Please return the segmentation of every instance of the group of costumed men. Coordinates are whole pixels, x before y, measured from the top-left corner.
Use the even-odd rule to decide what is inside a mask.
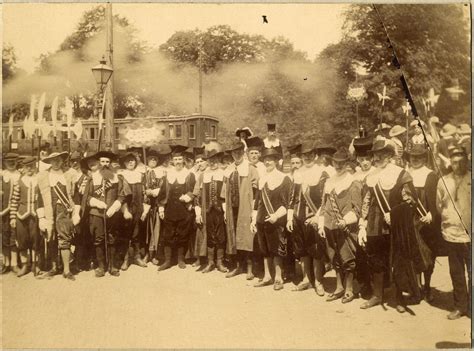
[[[446,148],[447,166],[442,183],[437,173],[428,167],[430,160],[427,145],[416,130],[406,147],[396,138],[407,130],[400,126],[379,125],[372,137],[362,133],[352,141],[348,150],[305,142],[287,148],[290,162],[283,163],[283,149],[273,124],[269,124],[268,135],[263,141],[247,127],[236,130],[237,140],[228,148],[189,148],[183,145],[159,144],[147,150],[145,166],[139,148],[130,148],[126,154],[120,156],[110,151],[102,151],[83,157],[80,153],[54,152],[42,156],[39,165],[35,157],[24,157],[19,168],[18,154],[8,153],[3,156],[2,197],[3,274],[12,271],[19,276],[32,272],[39,280],[61,274],[71,281],[79,271],[94,269],[96,277],[118,276],[132,264],[146,268],[149,261],[162,272],[176,264],[183,270],[189,262],[204,274],[217,269],[229,278],[245,273],[248,281],[260,276],[254,287],[273,286],[273,290],[281,290],[288,279],[295,278],[295,259],[301,264],[302,278],[292,289],[297,292],[313,288],[318,296],[326,296],[326,301],[339,300],[347,304],[360,295],[366,299],[360,307],[366,309],[384,303],[384,289],[393,284],[395,288],[396,311],[403,313],[409,304],[433,300],[430,284],[436,256],[448,255],[453,286],[455,307],[448,317],[453,320],[469,313],[470,279],[469,257],[470,245],[470,180],[467,151],[456,141]],[[325,275],[331,268],[336,272],[336,289],[329,294],[325,287]],[[464,278],[466,268],[469,274],[469,284]]]

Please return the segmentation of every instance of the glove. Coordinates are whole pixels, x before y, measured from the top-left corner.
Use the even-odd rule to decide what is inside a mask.
[[[223,215],[225,224],[227,222],[226,211],[226,203],[224,203],[226,202],[222,203]]]
[[[318,229],[318,233],[322,238],[326,238],[325,229],[325,227],[324,222],[325,224],[324,216],[319,216],[318,219],[318,225],[317,223]],[[314,216],[313,218],[315,218]]]
[[[276,222],[278,219],[278,217],[276,213],[272,213],[274,214],[270,214],[265,220],[265,222],[268,222],[272,224],[276,223]]]
[[[257,232],[256,223],[257,215],[257,211],[253,209],[252,214],[250,228],[252,233],[256,233]]]
[[[432,221],[432,217],[431,212],[428,212],[426,216],[420,218],[421,222],[428,224],[430,224]]]
[[[386,223],[390,226],[391,222],[390,215],[390,213],[388,212],[384,214],[384,219]]]
[[[164,207],[160,206],[159,209],[159,215],[160,219],[162,219],[163,220],[165,216],[164,209]]]
[[[366,229],[365,227],[361,227],[359,228],[358,237],[358,242],[360,246],[365,247],[365,243],[367,242],[367,234]]]
[[[10,222],[10,227],[13,229],[17,228],[16,227],[16,219],[11,219]]]
[[[106,212],[106,216],[110,218],[111,217],[121,208],[121,204],[119,200],[116,200],[109,208]]]
[[[151,206],[148,204],[143,204],[143,211],[140,219],[142,220],[140,221],[144,221],[145,220],[147,216]]]
[[[80,217],[79,213],[74,213],[72,217],[72,221],[74,226],[78,225],[80,222]]]
[[[48,224],[46,218],[42,217],[44,218],[39,218],[38,226],[39,226],[40,231],[45,232],[47,231],[47,228]]]
[[[190,196],[186,194],[182,195],[179,199],[180,201],[185,202],[186,202],[186,203],[191,201],[192,200]]]
[[[91,207],[95,207],[99,209],[106,209],[107,207],[106,203],[93,197],[92,196],[89,202],[89,203]]]

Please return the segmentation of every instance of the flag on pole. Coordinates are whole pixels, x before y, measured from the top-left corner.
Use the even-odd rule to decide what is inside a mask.
[[[101,130],[103,126],[104,120],[104,116],[105,104],[107,89],[104,89],[104,95],[102,101],[101,111],[100,112],[98,126],[98,130]]]
[[[51,108],[52,125],[52,129],[54,133],[55,138],[56,137],[57,131],[57,120],[58,102],[58,97],[56,96],[53,101]]]
[[[65,107],[66,117],[66,121],[68,132],[68,138],[71,138],[70,128],[72,124],[73,112],[73,104],[71,100],[67,97],[65,97]]]
[[[13,113],[11,113],[9,118],[8,129],[8,137],[12,136],[13,132],[13,123],[15,114]]]

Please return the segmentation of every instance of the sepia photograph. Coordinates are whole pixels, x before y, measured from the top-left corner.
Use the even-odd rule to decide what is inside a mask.
[[[9,2],[2,4],[2,38],[1,263],[2,349],[471,349],[471,278],[472,80],[471,2],[405,3],[237,3],[218,1],[205,3],[61,2]]]

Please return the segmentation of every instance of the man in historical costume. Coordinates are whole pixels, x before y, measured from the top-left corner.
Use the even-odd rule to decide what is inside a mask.
[[[252,255],[254,248],[254,234],[250,228],[253,204],[258,185],[258,169],[249,163],[251,162],[244,157],[245,153],[243,144],[239,142],[235,142],[230,148],[231,153],[234,161],[225,171],[224,184],[222,190],[222,196],[225,202],[223,206],[226,222],[226,231],[227,235],[226,246],[226,254],[230,256],[234,266],[232,270],[225,276],[229,278],[242,273],[246,263],[247,276],[247,280],[251,280],[254,278],[253,271],[253,259]]]
[[[294,291],[302,291],[311,287],[310,278],[312,268],[314,273],[315,281],[314,285],[316,293],[320,296],[324,296],[323,277],[325,272],[324,261],[326,254],[326,244],[323,238],[318,234],[317,229],[318,218],[317,215],[321,205],[324,185],[329,176],[322,166],[315,163],[315,149],[311,142],[304,142],[301,148],[301,155],[303,162],[303,167],[298,170],[294,175],[290,205],[287,216],[287,228],[291,235],[290,237],[293,243],[295,256],[302,263],[303,279],[296,287]]]
[[[336,174],[334,168],[331,163],[332,163],[331,159],[332,155],[336,152],[335,148],[329,145],[323,145],[319,146],[315,149],[317,157],[316,160],[316,164],[323,166],[326,172],[330,177]]]
[[[404,149],[404,145],[402,141],[401,140],[402,136],[406,133],[406,128],[402,126],[398,125],[396,125],[391,128],[389,132],[390,140],[394,143],[395,147],[395,155],[393,159],[392,160],[395,164],[403,168],[404,166],[403,153]]]
[[[126,198],[130,193],[122,178],[117,175],[110,167],[111,160],[116,159],[118,156],[111,152],[105,151],[100,151],[89,160],[89,165],[95,162],[99,163],[99,168],[93,172],[86,186],[85,196],[87,197],[85,201],[90,208],[89,215],[89,229],[94,241],[94,245],[98,267],[95,271],[95,277],[103,277],[107,271],[113,276],[119,276],[118,261],[116,246],[117,237],[120,230],[121,218],[122,214],[120,210]]]
[[[426,144],[425,140],[425,135],[427,139],[431,146],[434,142],[431,136],[428,132],[427,126],[425,122],[416,120],[413,120],[410,124],[412,135],[409,142],[410,146],[416,144],[420,144],[424,145]],[[423,134],[423,129],[425,132],[425,134],[426,135]]]
[[[262,139],[258,137],[252,137],[247,140],[247,150],[246,148],[247,157],[251,165],[255,166],[258,172],[259,176],[262,176],[265,172],[265,167],[263,163],[260,159],[262,150],[264,146]]]
[[[432,302],[432,297],[430,283],[434,268],[434,261],[437,256],[446,255],[446,246],[440,232],[441,222],[436,206],[436,192],[438,181],[438,177],[435,172],[425,166],[428,159],[428,150],[423,144],[415,144],[410,149],[405,152],[405,157],[408,161],[408,172],[412,177],[414,186],[416,190],[418,203],[417,202],[415,217],[415,227],[419,232],[422,238],[430,249],[432,256],[432,263],[424,273],[424,297],[428,302]]]
[[[388,139],[376,139],[371,150],[377,169],[366,177],[362,194],[363,198],[358,237],[359,244],[366,247],[373,288],[373,296],[360,306],[363,310],[383,303],[384,273],[388,273],[395,283],[397,311],[401,313],[406,311],[405,302],[403,298],[403,292],[409,293],[413,301],[422,298],[417,274],[425,271],[430,263],[426,253],[427,248],[414,228],[414,208],[416,204],[416,191],[413,185],[411,176],[403,169],[391,163],[390,159],[396,154],[393,145]]]
[[[43,161],[50,153],[51,151],[51,147],[49,143],[45,143],[44,145],[40,147],[39,151],[38,170],[40,172],[48,170],[51,166],[51,165]]]
[[[336,272],[336,286],[335,291],[328,296],[326,301],[333,301],[342,297],[342,303],[350,303],[355,297],[353,290],[353,282],[356,269],[358,222],[360,215],[362,201],[361,196],[361,191],[362,185],[347,170],[346,165],[350,158],[349,153],[343,149],[335,153],[332,158],[336,173],[335,175],[327,180],[324,187],[324,197],[319,216],[318,230],[321,236],[326,238],[328,245],[328,253]]]
[[[458,140],[457,141],[457,145],[461,146],[466,152],[468,156],[468,160],[471,160],[472,145],[471,144],[471,135],[472,133],[471,128],[468,124],[464,123],[464,124],[459,125],[457,129]]]
[[[360,137],[354,139],[353,145],[358,165],[354,174],[354,177],[362,183],[368,175],[375,170],[373,163],[372,154],[367,153],[372,147],[373,141],[373,137]]]
[[[0,190],[2,193],[2,200],[0,213],[2,220],[2,262],[3,264],[1,273],[4,274],[12,270],[16,275],[19,271],[17,253],[15,241],[15,231],[10,226],[10,206],[15,185],[18,181],[20,177],[20,174],[17,170],[17,164],[19,155],[14,153],[8,153],[3,155],[3,162],[4,166],[0,174],[1,176],[2,185]]]
[[[146,237],[145,222],[147,216],[150,209],[145,191],[145,174],[137,169],[137,159],[135,154],[131,153],[127,153],[121,160],[122,166],[126,168],[119,173],[123,178],[124,182],[124,186],[129,188],[130,194],[126,197],[122,207],[124,222],[124,227],[122,231],[125,233],[125,239],[128,240],[128,243],[123,263],[121,269],[126,271],[131,263],[143,267],[148,267],[143,259],[141,253],[141,248],[145,246]]]
[[[471,283],[472,279],[470,255],[471,249],[471,175],[468,169],[468,162],[466,152],[462,147],[456,147],[450,151],[450,160],[452,172],[444,177],[444,182],[440,179],[437,186],[436,205],[441,217],[441,229],[444,240],[447,242],[449,266],[450,274],[453,287],[454,308],[447,318],[451,320],[460,318],[461,316],[470,314],[471,291]],[[466,269],[468,274],[468,280],[466,283]]]
[[[37,278],[50,278],[58,273],[57,251],[59,248],[63,266],[63,277],[70,280],[76,280],[70,269],[70,263],[71,253],[70,249],[74,234],[74,228],[80,221],[80,203],[78,199],[78,195],[74,193],[74,181],[70,175],[63,172],[62,167],[68,156],[68,152],[54,152],[42,160],[52,166],[46,171],[39,172],[37,176],[37,181],[40,192],[37,212],[39,229],[46,237],[47,255],[46,259],[47,263],[51,262],[51,269],[40,274]]]
[[[297,144],[287,148],[290,155],[291,175],[293,177],[295,172],[302,167],[303,163],[301,156],[301,150],[302,144]]]
[[[264,258],[264,278],[256,284],[255,287],[262,287],[272,284],[272,280],[270,268],[273,263],[275,273],[274,286],[274,290],[279,290],[283,289],[282,267],[282,259],[287,256],[287,237],[285,229],[287,218],[287,212],[290,206],[290,200],[292,184],[290,177],[277,170],[277,165],[282,156],[276,149],[271,148],[263,150],[262,157],[266,168],[266,172],[263,178],[259,179],[259,190],[255,202],[251,225],[252,230],[257,233],[259,243],[259,247]]]
[[[36,157],[27,156],[23,161],[23,165],[25,172],[15,184],[10,205],[10,227],[16,230],[16,237],[17,249],[21,264],[21,269],[17,274],[18,278],[32,271],[36,277],[40,269],[38,265],[38,254],[41,247],[41,240],[38,228],[38,221],[36,213],[38,203],[39,191],[36,176]]]
[[[159,196],[162,195],[162,190],[166,173],[164,168],[160,164],[160,156],[157,150],[153,149],[149,149],[147,160],[148,162],[148,168],[145,177],[145,194],[149,200],[150,210],[147,218],[146,235],[146,241],[148,253],[145,256],[144,262],[147,262],[148,257],[154,265],[158,265],[158,259],[157,255],[161,228],[161,221],[158,214],[159,200]]]
[[[280,153],[281,151],[282,146],[279,139],[276,135],[276,123],[267,123],[267,135],[268,136],[263,139],[263,144],[264,148],[279,148]]]
[[[182,269],[186,268],[185,259],[185,250],[188,244],[190,229],[193,219],[192,212],[193,193],[196,181],[194,174],[184,167],[184,160],[183,153],[187,147],[182,145],[174,145],[172,153],[173,161],[173,169],[166,174],[164,185],[164,197],[160,202],[159,213],[163,226],[162,241],[164,248],[165,262],[157,269],[161,271],[171,267],[172,248],[177,248],[178,260],[178,266]]]
[[[199,175],[199,179],[198,183],[200,187],[195,198],[195,205],[196,223],[202,227],[201,231],[205,234],[205,240],[207,244],[207,251],[208,263],[201,273],[207,273],[216,268],[221,272],[227,272],[227,268],[223,264],[226,236],[223,205],[222,190],[224,179],[224,171],[218,167],[223,153],[216,150],[211,150],[205,157],[209,163],[209,167]],[[217,261],[214,260],[215,254],[217,255]]]
[[[235,132],[236,137],[244,144],[244,150],[247,151],[247,142],[246,144],[247,139],[253,136],[253,133],[249,127],[244,127],[242,128],[237,128]]]
[[[191,213],[191,221],[188,246],[185,259],[196,259],[191,266],[196,267],[203,268],[201,264],[201,257],[207,257],[207,246],[205,234],[202,225],[198,225],[195,220],[196,220],[194,209]],[[196,181],[193,193],[196,197],[199,192],[201,184],[199,184],[200,175],[208,168],[208,162],[205,155],[208,151],[203,148],[195,147],[193,150],[193,159],[195,163],[194,167],[190,170],[194,175]]]

